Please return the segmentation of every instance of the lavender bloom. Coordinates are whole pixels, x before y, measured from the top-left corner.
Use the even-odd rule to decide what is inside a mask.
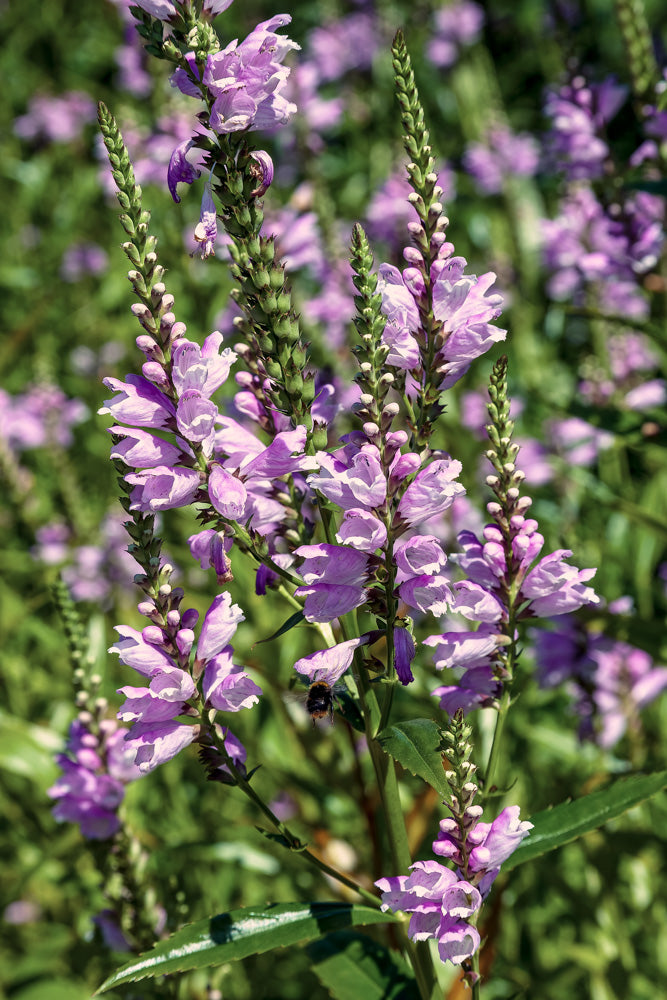
[[[408,198],[412,192],[412,188],[406,176],[404,168],[389,176],[382,186],[373,195],[368,207],[365,228],[371,240],[381,241],[397,251],[403,247],[408,232],[407,228],[409,223],[418,221],[418,214]],[[452,201],[455,195],[456,175],[448,166],[443,165],[437,173],[437,184],[443,189],[442,200],[446,203]]]
[[[378,47],[378,33],[372,18],[367,13],[359,12],[338,19],[333,23],[315,28],[310,32],[308,40],[310,57],[317,68],[320,80],[324,82],[338,80],[348,71],[366,69],[372,65],[373,58]]]
[[[496,194],[501,192],[508,178],[518,176],[529,177],[534,175],[537,169],[539,158],[539,146],[530,134],[515,134],[508,127],[498,126],[489,129],[483,141],[469,145],[463,157],[463,166],[472,177],[483,194]]]
[[[547,428],[552,445],[558,451],[562,453],[569,465],[590,466],[596,462],[599,452],[613,446],[614,438],[610,432],[599,429],[577,417],[572,417],[561,420],[550,421]]]
[[[478,39],[482,30],[485,16],[482,8],[471,0],[454,0],[454,2],[437,10],[434,15],[434,28],[433,37],[427,45],[426,54],[433,64],[442,68],[448,68],[456,62],[461,48],[474,44]]]
[[[124,742],[126,731],[113,720],[102,721],[98,733],[92,733],[86,724],[85,713],[72,723],[64,754],[58,755],[57,761],[63,770],[62,775],[48,791],[49,796],[57,801],[52,812],[57,821],[78,822],[83,836],[90,839],[106,839],[112,837],[120,828],[118,809],[124,797],[126,784],[141,776],[132,761],[132,755]]]
[[[394,654],[394,666],[400,682],[405,686],[415,679],[411,670],[411,664],[416,654],[416,649],[413,637],[407,628],[398,627],[393,630]]]
[[[545,112],[552,120],[552,130],[547,139],[547,148],[556,165],[572,180],[591,179],[602,176],[605,161],[609,152],[607,144],[600,136],[608,123],[615,115],[627,97],[627,87],[618,85],[611,76],[599,84],[588,84],[582,76],[578,76],[558,91],[548,93],[545,105]]]
[[[59,387],[43,384],[29,387],[25,393],[13,397],[0,389],[0,435],[15,453],[36,448],[56,446],[66,448],[72,444],[73,439],[72,428],[84,420],[88,413],[86,406],[80,400],[67,398]]]
[[[208,124],[214,132],[225,134],[236,131],[267,129],[286,123],[297,107],[280,94],[291,71],[281,63],[290,50],[300,48],[294,41],[275,33],[275,29],[291,23],[290,15],[281,14],[259,24],[243,42],[233,41],[224,49],[207,57],[201,83],[213,100]],[[172,76],[172,83],[185,93],[192,95],[194,88],[186,73],[180,69]]]
[[[542,225],[545,265],[553,274],[548,284],[548,292],[555,299],[573,298],[582,302],[584,291],[591,286],[595,288],[606,310],[641,319],[648,314],[648,302],[644,293],[638,286],[630,242],[621,222],[608,216],[589,187],[578,185],[561,204],[561,214],[554,220],[544,220]]]
[[[54,97],[38,94],[32,98],[27,113],[14,121],[14,131],[20,138],[33,141],[42,140],[46,142],[69,142],[79,137],[86,124],[95,121],[96,115],[95,104],[88,95],[77,91],[73,91]]]
[[[490,324],[500,313],[503,297],[490,291],[496,276],[490,272],[479,277],[463,274],[467,262],[461,257],[452,257],[453,245],[445,243],[441,248],[439,257],[432,266],[431,276],[433,283],[433,312],[436,320],[441,324],[444,343],[435,358],[436,369],[442,376],[440,390],[448,389],[466,373],[472,361],[490,349],[493,344],[505,339],[506,332]],[[419,364],[419,350],[414,334],[419,330],[420,320],[415,296],[423,293],[423,280],[416,268],[408,268],[402,273],[390,265],[381,265],[378,290],[382,295],[382,311],[389,321],[383,335],[383,341],[390,349],[387,364],[412,370]]]
[[[194,239],[201,247],[201,258],[205,259],[215,254],[215,245],[217,237],[217,214],[215,204],[212,197],[211,182],[209,177],[202,196],[200,219],[194,231]]]
[[[420,471],[404,493],[398,506],[397,513],[402,522],[410,526],[414,527],[435,516],[443,513],[453,502],[455,498],[465,494],[465,488],[455,480],[461,472],[462,467],[460,462],[448,458],[435,461]]]
[[[181,200],[177,192],[177,184],[181,182],[191,184],[200,176],[201,171],[192,165],[186,158],[187,153],[194,145],[194,141],[191,139],[182,141],[174,150],[170,159],[167,174],[167,185],[173,199],[177,204]]]
[[[362,635],[361,637],[345,641],[327,649],[318,651],[301,658],[294,665],[294,669],[308,678],[308,683],[326,683],[330,688],[336,684],[351,665],[356,649],[369,642],[369,635]]]
[[[593,740],[605,749],[611,749],[622,737],[627,730],[637,734],[640,730],[639,711],[667,688],[667,667],[656,666],[648,653],[622,641],[586,630],[573,618],[559,619],[556,630],[533,632],[538,679],[542,686],[551,688],[564,684],[573,698],[575,711],[580,717],[580,738]]]
[[[564,559],[572,554],[569,550],[558,550],[535,562],[545,541],[537,531],[537,522],[517,515],[512,519],[514,532],[512,540],[513,560],[511,578],[517,595],[515,600],[519,619],[533,615],[543,617],[576,609],[587,603],[600,603],[592,589],[583,585],[595,575],[596,569],[579,570],[565,563]],[[504,617],[501,583],[510,581],[510,569],[506,563],[503,535],[496,524],[485,527],[483,544],[470,532],[462,532],[458,539],[464,551],[455,558],[469,580],[453,585],[458,594],[454,609],[474,620],[476,614],[470,611],[470,595],[488,595],[501,609],[500,616],[491,615],[481,620],[496,621]]]
[[[180,15],[176,5],[169,0],[134,0],[137,6],[141,8],[155,18],[162,21],[167,21]]]
[[[466,922],[480,907],[482,900],[479,891],[469,882],[460,878],[450,869],[433,860],[415,862],[410,868],[412,875],[378,879],[375,883],[382,892],[382,910],[401,911],[412,913],[407,934],[415,941],[436,938],[441,961],[459,965],[479,949],[480,937],[475,925]]]
[[[304,562],[300,570],[306,585],[296,589],[295,595],[305,597],[304,612],[305,619],[312,622],[329,622],[364,603],[366,599],[366,592],[363,585],[366,580],[368,555],[345,546],[324,544],[306,545],[295,549],[295,555],[303,557]]]
[[[381,507],[386,499],[387,485],[378,450],[375,446],[369,445],[363,447],[352,459],[348,468],[342,462],[326,453],[319,453],[318,457],[321,463],[320,474],[309,476],[307,481],[310,486],[345,511],[360,508],[366,510]]]
[[[229,643],[243,615],[239,607],[232,604],[230,594],[226,592],[216,598],[207,612],[197,642],[192,629],[198,613],[171,611],[167,629],[150,624],[141,632],[120,625],[116,629],[121,638],[109,651],[117,653],[121,661],[149,678],[149,687],[126,687],[119,690],[127,697],[119,712],[119,717],[133,723],[125,742],[136,751],[136,763],[143,774],[168,760],[200,736],[199,727],[179,722],[178,716],[192,713],[192,701],[197,699],[197,682],[201,678],[201,697],[205,708],[234,712],[252,707],[261,691],[241,668],[232,662],[233,651]]]
[[[94,243],[80,243],[70,246],[63,256],[60,267],[60,276],[64,281],[73,283],[79,281],[87,275],[100,275],[106,270],[108,263],[108,255],[100,246]]]

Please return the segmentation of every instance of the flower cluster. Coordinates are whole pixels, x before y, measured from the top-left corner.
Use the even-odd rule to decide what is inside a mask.
[[[466,260],[462,257],[453,255],[455,248],[442,237],[438,256],[431,268],[433,316],[441,331],[439,347],[433,360],[433,367],[439,376],[439,391],[450,388],[467,372],[472,362],[491,348],[493,344],[504,340],[507,333],[491,324],[501,314],[502,296],[491,291],[496,275],[490,272],[479,277],[465,274]],[[386,365],[415,374],[418,381],[421,377],[420,347],[424,351],[421,312],[428,307],[425,301],[427,292],[422,271],[418,266],[410,266],[402,272],[392,265],[386,264],[380,266],[379,290],[382,296],[382,311],[388,320],[382,340],[389,349]],[[407,262],[415,264],[414,254],[410,247],[405,253]]]
[[[511,806],[504,809],[492,823],[483,823],[474,818],[482,812],[478,807],[469,806],[469,826],[464,840],[460,837],[460,827],[453,818],[441,820],[438,837],[433,843],[433,853],[451,861],[457,866],[455,871],[433,859],[415,862],[411,867],[411,875],[382,878],[375,883],[382,891],[382,909],[411,913],[408,935],[415,941],[436,939],[441,961],[459,965],[473,955],[480,945],[480,934],[475,924],[476,916],[502,866],[532,828],[532,823],[519,821],[519,806]]]
[[[91,713],[82,711],[71,725],[64,753],[56,756],[63,773],[48,791],[49,796],[56,801],[52,814],[58,821],[77,823],[83,836],[89,839],[109,839],[121,828],[118,810],[124,798],[126,785],[141,776],[140,769],[135,765],[133,749],[126,743],[127,729],[111,719],[96,721]]]
[[[489,129],[482,141],[470,144],[464,153],[463,162],[464,168],[471,176],[480,190],[486,194],[496,194],[502,192],[508,177],[532,177],[537,170],[539,159],[539,148],[535,139],[529,134],[515,134],[507,126],[496,126]]]
[[[252,707],[257,701],[261,690],[240,667],[233,663],[233,651],[230,642],[238,624],[245,617],[226,591],[216,597],[205,615],[198,639],[193,630],[198,618],[197,611],[189,610],[181,614],[177,608],[184,593],[175,589],[170,592],[170,609],[164,617],[153,602],[147,601],[139,605],[140,612],[155,621],[141,631],[125,626],[116,626],[121,639],[109,650],[118,654],[121,661],[149,680],[148,687],[125,686],[119,690],[126,698],[118,713],[120,720],[132,723],[125,744],[134,750],[136,763],[142,773],[148,772],[171,758],[201,735],[199,727],[178,721],[178,717],[190,715],[199,718],[198,698],[205,709],[233,712]],[[230,757],[242,762],[245,753],[239,743],[227,732],[225,739]]]
[[[486,426],[493,446],[486,454],[496,473],[486,478],[497,499],[486,506],[495,523],[484,527],[483,540],[467,529],[458,535],[460,552],[453,557],[466,578],[453,584],[452,611],[471,621],[481,623],[477,631],[453,631],[427,637],[423,644],[435,647],[434,660],[437,669],[452,667],[464,672],[459,684],[439,687],[432,693],[441,698],[440,705],[450,714],[460,709],[467,712],[476,707],[492,705],[512,675],[512,665],[508,658],[515,648],[518,624],[526,619],[564,614],[600,600],[586,583],[595,575],[595,569],[579,570],[566,561],[572,554],[570,550],[557,550],[540,558],[544,542],[536,521],[525,516],[533,501],[519,493],[525,475],[515,465],[519,447],[512,443],[513,423],[509,418],[510,403],[506,393],[506,359],[501,359],[495,367],[491,382],[489,412],[492,423]]]
[[[633,734],[640,730],[639,711],[667,688],[667,667],[656,666],[648,653],[625,642],[585,628],[571,616],[556,620],[554,629],[533,631],[538,679],[543,686],[550,688],[565,684],[574,701],[574,709],[580,720],[580,737],[593,740],[606,749],[613,747],[628,729]]]
[[[476,768],[471,759],[470,729],[465,723],[459,711],[442,734],[446,780],[452,790],[448,803],[452,816],[441,821],[437,839],[433,843],[433,852],[456,866],[450,868],[433,859],[415,862],[411,867],[411,875],[379,879],[375,884],[382,890],[382,908],[411,913],[408,934],[414,941],[436,939],[441,960],[459,965],[467,962],[480,946],[480,935],[476,925],[479,910],[503,864],[533,828],[531,823],[519,820],[519,806],[508,806],[490,823],[480,822],[483,807],[473,804],[479,788],[474,780]],[[468,966],[465,971],[470,985],[476,981],[477,974]]]

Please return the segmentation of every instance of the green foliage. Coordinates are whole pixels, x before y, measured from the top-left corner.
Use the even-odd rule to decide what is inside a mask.
[[[393,914],[385,914],[376,909],[342,903],[293,904],[272,904],[265,908],[253,907],[237,910],[186,926],[150,951],[122,968],[103,983],[96,993],[101,994],[117,985],[176,972],[182,972],[245,958],[252,955],[309,941],[340,929],[367,924],[391,922],[397,920]]]

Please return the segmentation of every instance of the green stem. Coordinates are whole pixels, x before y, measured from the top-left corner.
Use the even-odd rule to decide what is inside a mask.
[[[499,760],[503,729],[506,717],[511,701],[509,690],[505,688],[502,695],[500,703],[497,710],[497,716],[495,729],[491,748],[487,765],[484,783],[484,789],[487,794],[492,787]]]
[[[347,876],[328,865],[309,850],[273,812],[268,805],[258,794],[244,775],[237,769],[225,748],[223,740],[215,732],[210,730],[210,734],[217,748],[225,759],[225,765],[233,776],[237,785],[246,796],[256,805],[269,821],[276,831],[280,835],[287,841],[289,849],[300,854],[312,865],[328,876],[338,881],[361,896],[367,902],[376,908],[380,907],[380,901],[377,896],[369,892]]]

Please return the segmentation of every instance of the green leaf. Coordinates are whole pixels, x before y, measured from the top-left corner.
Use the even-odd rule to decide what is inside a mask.
[[[530,818],[535,828],[503,865],[503,871],[508,871],[527,861],[534,859],[599,827],[667,787],[667,770],[649,775],[636,775],[619,779],[602,789],[578,799],[563,803],[538,813]]]
[[[335,1000],[419,1000],[419,993],[413,973],[399,955],[363,934],[342,931],[329,934],[308,946],[307,951],[312,963],[312,969]]]
[[[253,648],[257,645],[269,642],[290,630],[304,620],[304,614],[302,610],[298,610],[286,620],[280,628],[267,638],[255,642],[251,648]]]
[[[450,790],[445,778],[440,747],[441,732],[437,724],[430,719],[417,719],[389,727],[381,732],[377,738],[384,750],[406,769],[423,779],[443,797],[449,797]]]
[[[332,902],[328,903],[287,903],[233,910],[186,926],[166,940],[160,942],[150,951],[138,957],[105,980],[95,995],[102,993],[118,985],[176,972],[183,972],[245,958],[252,955],[318,938],[330,932],[354,926],[395,921],[396,916],[368,906]]]

